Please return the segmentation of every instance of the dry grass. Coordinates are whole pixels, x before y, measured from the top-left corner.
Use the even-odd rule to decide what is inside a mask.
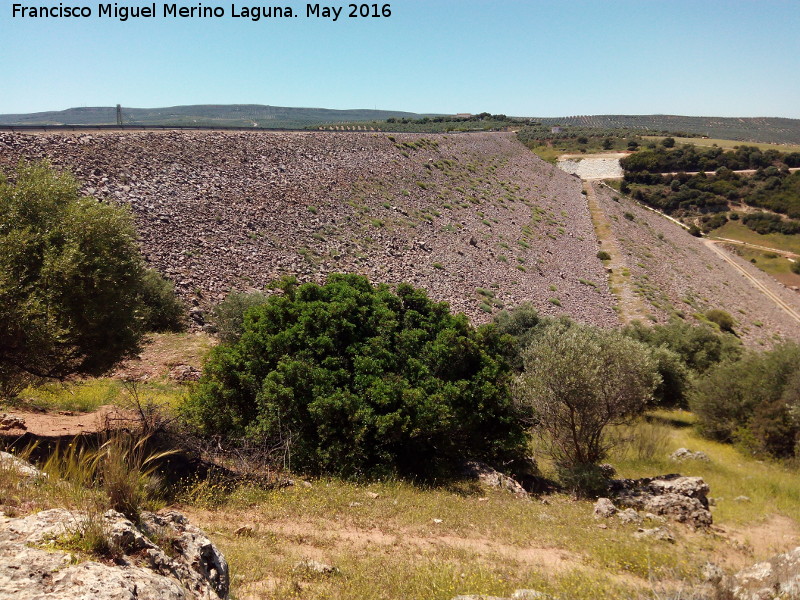
[[[800,544],[800,481],[791,467],[756,460],[731,447],[699,438],[692,427],[693,415],[679,411],[651,412],[649,421],[615,432],[633,442],[610,458],[621,476],[636,477],[672,472],[703,476],[710,485],[716,529],[700,533],[676,524],[670,524],[676,543],[633,538],[637,526],[610,519],[600,523],[592,517],[592,503],[560,494],[525,500],[466,481],[427,487],[398,479],[361,484],[333,479],[297,480],[288,488],[267,490],[245,485],[235,489],[210,480],[187,491],[180,507],[216,542],[231,563],[235,598],[430,599],[449,600],[459,594],[509,595],[514,589],[533,588],[561,598],[624,598],[689,597],[700,581],[700,570],[708,559],[734,569]],[[50,459],[50,478],[27,484],[7,467],[0,468],[0,501],[8,514],[55,506],[96,507],[94,514],[110,505],[108,488],[95,485],[97,455],[72,445]],[[133,458],[136,448],[107,446],[107,451],[121,460],[109,471],[113,480],[126,482],[127,464],[139,465],[137,473],[147,476],[148,457]],[[337,566],[339,574],[320,575],[296,569],[297,562],[310,558]],[[667,457],[680,446],[705,452],[712,460],[674,463]],[[64,540],[81,550],[80,544],[96,546],[91,527],[98,519],[90,519],[76,540]],[[748,502],[734,501],[740,494],[750,497]]]
[[[633,538],[636,527],[611,519],[600,523],[592,517],[592,503],[557,494],[541,499],[521,500],[501,491],[481,489],[468,481],[433,488],[395,480],[361,485],[327,478],[267,492],[246,486],[231,492],[206,486],[181,507],[218,543],[232,565],[236,598],[290,598],[443,599],[470,593],[503,596],[518,588],[533,588],[563,598],[622,598],[691,597],[706,561],[713,560],[735,569],[800,543],[800,482],[790,467],[761,462],[731,447],[703,440],[694,433],[689,412],[653,412],[650,421],[616,433],[635,441],[610,459],[622,476],[638,477],[674,472],[705,477],[717,502],[713,510],[717,530],[698,533],[675,523],[668,525],[676,537],[675,544]],[[297,562],[310,558],[338,566],[340,574],[323,576],[293,570]],[[707,452],[711,462],[689,461],[678,465],[667,458],[678,446]],[[780,530],[771,543],[757,543],[766,533]],[[750,496],[750,502],[733,501],[739,495]]]

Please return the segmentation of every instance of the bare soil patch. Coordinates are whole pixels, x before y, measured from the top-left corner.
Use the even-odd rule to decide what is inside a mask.
[[[130,423],[131,415],[125,413],[116,406],[102,406],[97,412],[78,414],[74,414],[69,411],[63,411],[52,413],[21,411],[12,410],[5,414],[22,420],[25,426],[0,431],[0,436],[17,437],[27,434],[42,438],[57,437],[66,437],[99,432],[120,427],[126,423]]]

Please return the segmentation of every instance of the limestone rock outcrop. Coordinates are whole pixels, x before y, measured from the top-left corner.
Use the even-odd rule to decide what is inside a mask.
[[[0,517],[0,600],[37,600],[46,598],[108,600],[215,600],[228,598],[229,589],[229,571],[225,559],[203,532],[190,524],[184,516],[177,512],[143,513],[139,527],[119,513],[111,510],[100,516],[61,509],[50,509],[18,518]],[[88,557],[80,552],[71,550],[68,541],[90,523],[101,529],[114,556]]]
[[[614,500],[616,504],[660,516],[698,528],[710,526],[713,521],[707,496],[710,489],[701,477],[686,477],[673,474],[651,478],[614,480],[611,485]]]

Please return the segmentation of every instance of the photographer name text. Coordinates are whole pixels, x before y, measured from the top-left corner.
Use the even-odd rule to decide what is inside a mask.
[[[60,4],[48,6],[30,6],[20,3],[11,4],[11,18],[24,19],[83,19],[92,17],[110,19],[126,22],[130,20],[151,19],[208,19],[237,18],[257,22],[263,19],[305,18],[316,19],[325,19],[335,22],[346,19],[387,18],[392,16],[391,4],[358,4],[336,5],[306,4],[301,10],[290,6],[250,6],[231,4],[229,10],[223,6],[207,6],[199,2],[191,5],[182,5],[178,3],[171,3],[140,5],[123,5],[116,3],[101,3],[90,6],[76,6]]]

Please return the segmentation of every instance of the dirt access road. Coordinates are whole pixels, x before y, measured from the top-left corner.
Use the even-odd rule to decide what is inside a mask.
[[[750,243],[723,237],[713,237],[712,240],[722,242],[745,246],[751,248],[771,252],[790,258],[800,258],[800,254],[789,251],[774,248]]]
[[[730,256],[722,249],[717,246],[715,240],[705,239],[704,243],[721,258],[727,262],[732,266],[746,278],[758,289],[768,297],[791,317],[800,324],[800,313],[784,301],[751,275]]]

